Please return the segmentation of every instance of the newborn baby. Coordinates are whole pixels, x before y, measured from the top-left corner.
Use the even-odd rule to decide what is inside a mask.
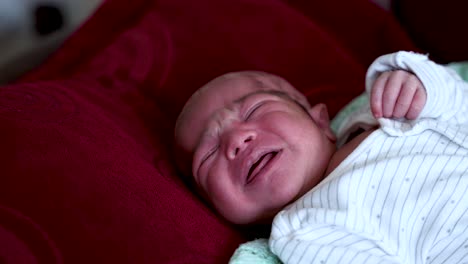
[[[202,87],[188,100],[177,121],[175,130],[178,158],[181,167],[192,179],[199,193],[227,220],[239,224],[273,221],[269,247],[284,263],[422,263],[434,261],[434,263],[468,261],[468,252],[463,245],[468,243],[468,140],[468,118],[467,101],[468,85],[448,69],[429,60],[426,56],[407,52],[399,52],[378,58],[369,68],[366,81],[369,103],[340,127],[336,137],[331,131],[326,107],[322,104],[311,106],[302,94],[280,77],[260,72],[238,72],[221,76]]]
[[[176,128],[176,141],[183,155],[185,162],[184,167],[192,167],[192,174],[201,194],[207,198],[223,216],[232,222],[242,224],[265,220],[269,220],[286,205],[297,199],[323,179],[368,133],[364,133],[351,143],[337,150],[335,144],[336,138],[332,131],[326,106],[322,104],[310,106],[305,97],[285,80],[277,76],[261,72],[238,72],[224,75],[210,82],[196,92],[187,102],[177,121]],[[413,120],[420,112],[425,101],[425,93],[422,85],[415,76],[405,71],[385,73],[377,83],[374,104],[375,114],[381,117],[382,113],[389,117],[401,117],[406,115]],[[397,101],[399,90],[403,91]],[[387,78],[392,81],[386,85]]]

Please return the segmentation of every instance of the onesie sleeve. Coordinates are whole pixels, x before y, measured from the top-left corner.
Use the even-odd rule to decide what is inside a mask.
[[[283,263],[288,264],[371,264],[377,263],[388,264],[404,263],[393,254],[386,243],[381,236],[368,230],[351,230],[333,223],[320,223],[314,222],[311,216],[318,212],[310,212],[306,214],[310,215],[300,220],[301,216],[306,212],[303,210],[324,210],[316,208],[310,208],[294,212],[284,211],[277,215],[273,223],[272,232],[270,237],[269,244],[271,251],[279,257]]]
[[[433,62],[425,55],[409,52],[401,51],[394,53],[381,56],[374,61],[369,68],[366,77],[366,91],[369,93],[372,88],[373,84],[380,74],[386,71],[397,70],[405,70],[413,73],[421,80],[427,93],[427,101],[418,119],[424,119],[426,118],[452,122],[460,124],[468,122],[468,84],[464,81],[451,69]]]

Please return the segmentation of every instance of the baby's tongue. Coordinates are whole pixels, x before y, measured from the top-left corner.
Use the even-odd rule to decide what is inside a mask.
[[[268,153],[263,156],[254,164],[253,165],[251,169],[251,173],[249,178],[252,178],[256,176],[266,165],[273,157],[275,153],[271,152],[269,153]]]

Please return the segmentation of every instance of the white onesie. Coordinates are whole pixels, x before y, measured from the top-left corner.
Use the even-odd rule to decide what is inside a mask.
[[[468,263],[468,85],[450,70],[429,60],[426,56],[408,52],[399,52],[380,57],[369,68],[366,80],[366,89],[368,93],[379,74],[389,70],[402,69],[414,73],[423,83],[427,92],[427,102],[419,118],[413,121],[403,120],[379,119],[380,128],[371,134],[328,176],[319,184],[301,198],[283,210],[275,217],[269,242],[270,248],[284,263],[344,263],[445,263],[449,264]],[[354,116],[338,131],[338,136],[344,137],[352,128],[366,124],[377,124],[368,105]]]

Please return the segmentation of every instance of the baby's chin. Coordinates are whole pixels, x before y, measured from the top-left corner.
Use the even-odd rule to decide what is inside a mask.
[[[244,217],[226,218],[228,221],[234,224],[239,225],[244,225],[265,224],[271,224],[275,215],[281,211],[281,209],[276,210],[267,212],[260,212],[253,216]]]
[[[279,205],[268,209],[264,208],[258,208],[250,212],[239,212],[234,215],[225,215],[224,217],[230,222],[238,225],[267,224],[271,224],[275,216],[287,206],[288,204],[294,202],[291,200],[290,202]]]

